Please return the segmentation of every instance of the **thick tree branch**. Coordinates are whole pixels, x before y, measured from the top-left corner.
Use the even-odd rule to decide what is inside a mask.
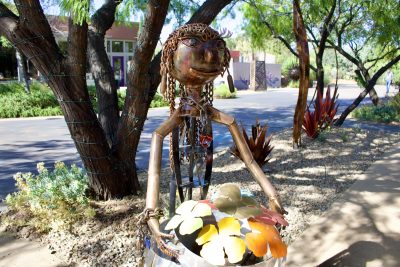
[[[341,44],[337,45],[330,40],[328,40],[328,43],[336,50],[341,54],[347,59],[355,65],[357,66],[359,65],[359,61],[354,57],[343,49],[340,45]]]
[[[334,25],[332,21],[335,9],[336,9],[337,1],[335,0],[332,5],[328,14],[325,18],[324,21],[323,26],[320,33],[321,36],[318,47],[318,51],[317,56],[322,56],[322,55],[324,52],[327,40]]]
[[[68,37],[68,46],[67,51],[69,63],[72,65],[79,65],[83,64],[83,74],[85,74],[86,59],[87,33],[88,26],[86,22],[84,22],[80,25],[74,23],[72,18],[69,18]],[[81,71],[77,74],[82,74],[81,69],[74,69]]]
[[[12,38],[12,34],[17,27],[18,25],[18,20],[19,18],[2,3],[0,1],[0,35],[4,35],[5,36],[9,39],[11,40]]]
[[[44,13],[41,5],[39,0],[34,0],[26,1],[16,0],[14,1],[20,16],[20,25],[26,29],[34,29],[35,35],[43,37],[52,48],[48,51],[50,56],[57,56],[61,54],[53,34],[50,26]]]
[[[371,80],[378,80],[378,78],[384,74],[388,69],[392,67],[400,61],[400,54],[399,54],[388,62],[388,63],[383,66],[372,76]]]
[[[101,125],[107,137],[109,144],[115,144],[119,120],[119,114],[117,90],[117,86],[112,68],[104,45],[106,31],[111,28],[115,20],[115,14],[117,6],[122,2],[118,0],[108,0],[98,9],[92,17],[92,21],[88,31],[88,60],[90,63],[90,68],[94,81],[96,89],[98,109],[98,117]]]
[[[12,18],[17,20],[18,18],[18,16],[16,15],[10,10],[2,3],[0,1],[0,20],[5,18],[9,18],[13,19]]]
[[[92,15],[91,20],[90,31],[100,34],[105,35],[106,31],[111,28],[115,20],[115,14],[117,6],[123,1],[120,0],[108,0]]]
[[[117,156],[120,160],[122,165],[126,166],[127,170],[132,169],[131,166],[135,164],[136,151],[140,138],[140,132],[143,127],[147,115],[150,83],[150,63],[160,35],[168,10],[170,0],[149,0],[146,13],[144,20],[143,27],[139,36],[133,59],[128,70],[128,85],[126,97],[122,115],[119,122],[117,134],[117,142],[115,149]],[[140,187],[137,179],[134,179],[136,189]],[[132,173],[131,176],[137,177],[136,173]]]
[[[211,23],[216,17],[224,7],[225,7],[233,1],[231,0],[222,0],[216,1],[208,0],[203,3],[203,4],[192,16],[187,23],[187,24],[194,23],[198,23],[211,24]]]

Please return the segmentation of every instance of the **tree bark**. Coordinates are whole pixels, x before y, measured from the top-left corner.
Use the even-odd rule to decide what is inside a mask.
[[[337,20],[333,19],[335,11],[337,4],[337,0],[333,1],[333,2],[328,14],[324,19],[322,27],[320,31],[320,39],[318,43],[318,50],[316,56],[316,61],[317,71],[316,75],[317,81],[316,90],[321,92],[323,95],[324,89],[324,77],[325,75],[323,63],[323,58],[326,47],[326,44],[332,30],[336,24]]]
[[[321,92],[323,95],[324,91],[324,78],[325,74],[323,64],[323,53],[317,53],[316,60],[316,69],[317,67],[316,78],[317,83],[316,86],[316,90]]]
[[[372,78],[368,79],[367,83],[364,90],[362,91],[358,97],[354,100],[352,104],[347,107],[340,116],[338,120],[334,123],[334,125],[340,127],[343,123],[347,117],[362,101],[366,96],[369,92],[370,94],[376,84],[376,83],[380,76],[382,75],[390,68],[400,61],[400,55],[398,55],[385,65],[378,70]]]
[[[301,133],[305,110],[306,108],[309,83],[310,61],[308,44],[307,39],[307,35],[301,11],[299,0],[293,0],[293,29],[296,39],[296,46],[299,57],[300,65],[300,77],[299,94],[294,116],[293,137],[293,141],[298,147],[301,143]]]
[[[90,63],[90,69],[95,83],[98,106],[98,118],[110,145],[115,144],[116,142],[116,135],[118,127],[119,117],[117,86],[115,82],[114,75],[106,50],[104,46],[105,40],[105,34],[108,29],[110,29],[114,22],[116,8],[120,1],[109,0],[99,9],[98,9],[92,17],[92,21],[88,31],[88,60]]]

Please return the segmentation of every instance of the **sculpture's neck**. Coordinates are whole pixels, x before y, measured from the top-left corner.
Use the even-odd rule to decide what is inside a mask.
[[[186,90],[187,96],[191,98],[198,103],[200,103],[201,98],[202,86],[194,86],[196,87],[190,86],[186,86]]]

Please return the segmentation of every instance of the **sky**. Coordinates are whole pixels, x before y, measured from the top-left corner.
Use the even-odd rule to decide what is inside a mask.
[[[228,16],[219,22],[219,26],[220,24],[222,28],[226,26],[228,30],[232,32],[232,37],[234,37],[241,31],[240,29],[240,25],[243,19],[243,18],[242,14],[238,11],[236,7],[234,7],[236,16],[233,20],[230,16]],[[174,29],[173,20],[172,22],[164,26],[161,34],[160,39],[163,44],[169,35]],[[59,14],[60,11],[58,6],[52,6],[46,10],[46,13],[51,14],[55,14],[53,15]],[[94,0],[95,9],[98,9],[104,2],[104,0]],[[131,20],[134,21],[138,22],[140,19],[140,15],[135,15],[137,16],[132,16]]]

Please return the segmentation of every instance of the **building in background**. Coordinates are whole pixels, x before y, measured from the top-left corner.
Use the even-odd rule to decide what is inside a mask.
[[[119,86],[126,86],[127,74],[129,62],[133,57],[133,53],[137,40],[139,25],[139,23],[115,24],[106,32],[105,39],[105,47],[111,65],[114,71],[115,78]],[[54,16],[49,15],[47,18],[56,40],[62,52],[66,52],[68,45],[67,41],[68,35],[68,21],[66,17]],[[17,61],[14,48],[6,48],[0,47],[0,71],[3,77],[13,78],[15,79],[17,75]],[[39,75],[37,71],[29,61],[28,64],[28,68],[29,76],[35,78]],[[87,69],[87,79],[89,84],[94,82],[90,73],[90,68]]]
[[[265,89],[268,87],[273,88],[277,88],[281,86],[281,65],[275,63],[276,57],[273,55],[263,52],[242,53],[242,51],[230,50],[231,59],[229,71],[233,78],[235,87],[239,90],[247,90],[245,89],[257,90],[258,86],[254,85],[256,73],[260,76],[260,72],[263,77],[259,77],[255,80],[261,80],[264,85],[260,87]],[[224,77],[218,77],[215,81],[215,85],[217,86],[222,83],[226,83],[227,79],[227,75],[225,72]],[[256,72],[256,65],[262,66],[262,70],[258,69]],[[257,64],[257,62],[262,62],[262,64]],[[252,79],[254,83],[251,83]]]
[[[114,23],[113,26],[106,32],[105,39],[105,48],[114,73],[115,78],[119,86],[125,86],[127,81],[127,75],[129,62],[133,57],[133,53],[137,40],[139,25],[137,22],[131,22],[129,23],[120,24]],[[68,27],[68,22],[66,18],[55,16],[48,16],[49,23],[61,49],[66,49],[67,45]],[[87,79],[89,84],[94,82],[89,70],[87,72]]]

